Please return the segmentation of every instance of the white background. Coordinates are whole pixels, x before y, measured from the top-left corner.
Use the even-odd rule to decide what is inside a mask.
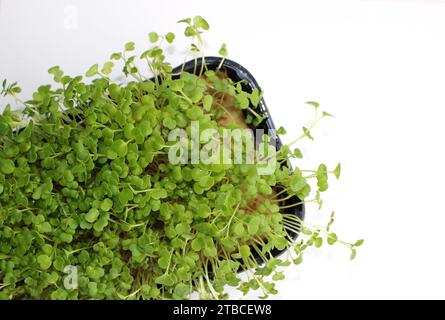
[[[45,70],[58,63],[68,74],[83,74],[92,64],[105,61],[112,52],[120,50],[125,42],[133,40],[141,47],[148,45],[147,33],[152,31],[181,33],[182,27],[175,24],[178,19],[199,14],[209,21],[212,30],[205,36],[208,54],[216,54],[222,41],[228,43],[229,57],[249,69],[264,89],[266,101],[276,124],[288,128],[287,141],[300,134],[301,126],[305,125],[312,110],[303,103],[308,100],[320,101],[322,107],[337,117],[322,122],[314,134],[317,141],[302,144],[306,157],[301,166],[311,168],[324,161],[332,168],[340,160],[343,167],[342,177],[326,194],[325,206],[321,212],[312,207],[308,207],[308,219],[312,221],[326,221],[332,209],[336,211],[335,231],[347,240],[366,239],[355,261],[350,262],[348,250],[340,246],[314,250],[307,254],[303,265],[286,270],[287,279],[278,285],[280,299],[333,298],[445,298],[445,255],[443,233],[445,220],[444,127],[445,103],[445,1],[315,1],[196,1],[192,0],[162,1],[111,0],[105,1],[49,1],[2,0],[0,10],[0,77],[19,82],[24,90],[24,98],[28,98],[35,86],[51,81]],[[173,64],[181,63],[186,44],[183,40],[177,42],[170,58]],[[66,21],[74,12],[77,16],[77,27]]]

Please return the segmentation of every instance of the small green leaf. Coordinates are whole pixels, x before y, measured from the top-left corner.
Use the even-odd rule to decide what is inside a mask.
[[[253,106],[256,107],[258,106],[261,98],[261,94],[258,88],[255,88],[250,95],[250,100]]]
[[[51,258],[47,255],[40,255],[37,257],[37,261],[40,266],[41,269],[44,270],[45,270],[49,269],[52,263],[52,262]]]
[[[46,221],[42,223],[41,223],[36,226],[38,231],[38,232],[43,233],[48,233],[52,231],[52,228],[50,223]]]
[[[48,70],[48,73],[53,75],[56,82],[61,82],[62,78],[64,73],[63,72],[60,68],[59,66],[54,66]]]
[[[194,239],[193,239],[191,243],[191,248],[195,251],[200,251],[202,248],[204,244],[203,243],[202,238],[198,237]]]
[[[122,139],[118,139],[120,140],[117,140],[113,143],[112,150],[116,153],[118,157],[123,157],[127,154],[128,150],[128,147],[126,141],[125,143]]]
[[[326,165],[322,164],[320,164],[317,171],[317,186],[319,187],[319,191],[322,192],[326,191],[327,190],[329,186],[328,181],[328,174]]]
[[[293,263],[296,265],[298,265],[302,263],[303,261],[303,256],[301,253],[297,258],[293,260]]]
[[[351,250],[350,260],[354,260],[356,257],[357,253],[358,252],[354,249]]]
[[[89,282],[88,285],[88,291],[89,295],[94,297],[95,296],[97,295],[98,291],[97,283],[95,282]]]
[[[233,229],[233,233],[234,231],[235,235],[239,236],[243,236],[245,233],[245,229],[242,223],[241,222],[237,222],[234,226]]]
[[[169,286],[173,286],[174,284],[174,280],[172,276],[168,274],[164,274],[156,278],[155,279],[155,283],[162,285]]]
[[[152,43],[156,43],[159,39],[159,35],[155,32],[150,32],[149,35],[149,41]]]
[[[168,268],[170,260],[169,253],[170,252],[166,251],[165,254],[161,255],[158,260],[158,263],[159,267],[165,270]]]
[[[195,16],[193,19],[194,26],[198,29],[199,28],[204,30],[208,30],[209,29],[209,25],[207,21],[203,18],[200,16]]]
[[[110,61],[109,61],[105,63],[101,71],[103,74],[108,75],[111,73],[114,66],[114,63]]]
[[[294,175],[290,177],[289,182],[289,187],[291,191],[295,193],[298,192],[304,188],[307,184],[307,182],[305,178],[301,176],[297,175]]]
[[[88,77],[92,77],[98,74],[98,64],[96,64],[91,67],[90,68],[86,73],[87,78]]]
[[[295,157],[300,159],[303,158],[303,155],[300,149],[299,148],[295,148],[297,149],[294,149],[293,153],[292,153]]]
[[[170,118],[164,118],[163,123],[164,126],[171,130],[175,129],[176,127],[176,121],[174,119]]]
[[[312,137],[311,133],[309,129],[305,127],[303,127],[303,132],[305,136],[311,140],[314,140],[313,135]]]
[[[126,43],[124,47],[125,51],[129,52],[135,50],[135,43],[133,42],[130,42]]]
[[[283,128],[285,127],[279,127],[279,129],[275,132],[279,135],[284,135],[288,132]]]
[[[285,278],[284,274],[282,273],[284,272],[276,272],[272,277],[273,280],[276,281],[284,280]]]
[[[318,102],[312,101],[308,101],[305,103],[314,107],[314,108],[318,108],[320,106]]]
[[[192,107],[186,111],[186,114],[189,119],[194,121],[199,119],[202,118],[203,114],[203,113],[200,107],[196,106],[194,106]]]
[[[184,35],[187,37],[191,37],[196,35],[197,34],[195,29],[189,26],[187,26],[184,32]]]
[[[259,218],[255,216],[256,217],[252,217],[248,224],[248,232],[250,235],[254,235],[258,233],[260,222]]]
[[[339,162],[338,164],[334,170],[333,172],[336,178],[338,179],[340,178],[341,170],[341,165]]]
[[[225,43],[224,42],[221,46],[221,48],[219,50],[219,55],[220,55],[225,58],[228,56],[228,52],[227,47]]]
[[[330,245],[332,245],[336,243],[337,241],[337,235],[334,233],[330,233],[329,235],[328,233],[327,239],[327,243]]]
[[[73,236],[72,235],[65,232],[62,232],[59,237],[59,238],[62,242],[71,243],[73,239]]]
[[[113,201],[110,199],[104,199],[101,204],[100,207],[103,211],[110,211],[113,205]]]
[[[88,151],[82,143],[83,142],[78,142],[74,144],[73,149],[78,159],[82,161],[86,161],[89,157],[90,155]]]
[[[217,256],[217,251],[215,247],[205,247],[204,250],[204,255],[209,258],[213,258]]]
[[[120,60],[122,58],[122,54],[120,53],[113,53],[110,58],[110,59],[115,60]]]
[[[21,93],[22,89],[20,87],[16,86],[12,88],[11,87],[11,91],[16,94],[17,94]]]
[[[191,18],[186,18],[182,19],[176,22],[178,23],[182,23],[191,24],[191,20],[192,22]]]
[[[85,220],[89,222],[90,223],[92,223],[96,221],[99,215],[99,211],[95,208],[93,208],[89,210],[89,211],[85,216]]]
[[[364,244],[365,241],[362,239],[358,240],[352,245],[355,247],[359,247]]]
[[[175,38],[175,34],[171,32],[168,32],[165,36],[166,41],[170,44],[173,43],[173,42]]]
[[[245,245],[242,245],[239,250],[239,252],[242,258],[246,259],[250,256],[251,252],[249,246]]]
[[[0,159],[0,171],[5,174],[11,174],[14,172],[15,168],[14,162],[12,160],[8,159]]]
[[[93,226],[94,230],[98,232],[102,232],[104,228],[108,225],[108,217],[106,216],[101,216],[94,224]]]
[[[213,97],[210,95],[205,95],[203,99],[203,105],[204,111],[205,109],[208,113],[210,111],[213,103]]]
[[[190,286],[182,283],[178,283],[180,284],[177,284],[174,290],[174,296],[175,294],[178,298],[183,299],[187,297],[190,293]]]
[[[321,237],[317,237],[319,238],[316,238],[314,244],[316,248],[320,248],[321,247],[323,243],[323,239]]]

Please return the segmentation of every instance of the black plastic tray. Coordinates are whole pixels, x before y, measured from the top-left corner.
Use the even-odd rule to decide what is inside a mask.
[[[244,91],[251,93],[253,89],[258,88],[261,92],[260,87],[255,79],[249,71],[239,64],[226,58],[222,64],[220,70],[225,71],[228,77],[235,82],[243,81],[241,84]],[[263,98],[261,98],[259,104],[255,109],[256,112],[264,118],[264,119],[259,125],[254,128],[263,129],[265,133],[268,133],[271,139],[275,139],[276,147],[278,151],[281,148],[282,142],[279,136],[275,134],[276,128],[270,115],[269,111]],[[182,70],[191,73],[201,70],[202,58],[198,58],[196,61],[194,60],[189,61],[173,69],[173,73],[178,73]],[[304,203],[296,206],[282,210],[282,213],[292,214],[304,221],[305,213],[305,208]],[[221,63],[222,59],[221,57],[205,57],[205,63],[208,70],[217,70]],[[289,205],[301,202],[301,200],[295,196],[282,202],[281,205]],[[271,251],[272,257],[277,257],[287,250],[279,250],[275,248]],[[287,231],[289,238],[293,240],[297,240],[298,234],[291,231]],[[252,253],[259,264],[263,263],[263,259],[252,249]],[[246,116],[249,111],[245,111]]]

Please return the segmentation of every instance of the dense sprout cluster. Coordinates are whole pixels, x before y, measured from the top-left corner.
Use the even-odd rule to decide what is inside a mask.
[[[248,110],[253,124],[262,121],[254,111],[260,99],[258,90],[247,92],[218,70],[207,70],[205,63],[194,73],[172,74],[172,67],[167,63],[160,45],[163,41],[172,42],[175,35],[150,33],[151,48],[140,56],[148,65],[155,78],[149,80],[141,75],[144,71],[136,66],[133,43],[127,43],[123,52],[114,54],[102,67],[94,66],[85,74],[94,80],[86,83],[81,76],[65,76],[58,66],[49,70],[58,85],[56,89],[48,85],[40,86],[30,101],[21,101],[17,96],[20,91],[16,84],[3,83],[2,94],[11,96],[25,108],[21,113],[7,106],[0,120],[0,299],[182,299],[197,291],[202,298],[224,298],[226,285],[237,287],[243,292],[259,289],[264,296],[275,293],[274,283],[284,277],[277,267],[301,262],[303,250],[312,245],[319,247],[325,238],[330,245],[337,242],[337,236],[329,231],[305,227],[296,216],[284,213],[283,200],[298,196],[301,201],[292,205],[301,205],[311,192],[309,179],[314,178],[318,184],[313,201],[321,203],[319,193],[327,189],[327,174],[340,175],[340,166],[329,172],[324,164],[305,175],[301,170],[280,164],[271,175],[259,175],[254,164],[173,164],[168,161],[168,153],[173,144],[167,138],[170,131],[178,127],[190,132],[190,121],[199,121],[200,130],[211,128],[237,127],[236,121],[223,125],[219,120],[228,116],[226,106],[236,110]],[[185,35],[192,39],[192,50],[202,52],[201,31],[208,29],[208,24],[200,17],[181,21],[187,24]],[[109,77],[116,61],[122,61],[124,74],[131,80],[125,84],[114,83]],[[286,146],[277,154],[279,163],[287,163],[291,157],[302,157],[300,152]],[[77,281],[74,287],[66,286],[65,280],[72,267],[76,269]],[[270,252],[275,248],[282,250],[291,247],[286,259],[273,258]],[[298,242],[289,242],[288,230],[301,233]],[[355,255],[355,247],[361,245],[360,241],[354,244],[345,243]],[[245,270],[247,276],[241,280],[239,270]],[[310,130],[305,128],[302,136],[310,137]],[[227,55],[225,45],[220,53]],[[265,263],[259,265],[257,256]],[[317,120],[328,114],[322,113]]]

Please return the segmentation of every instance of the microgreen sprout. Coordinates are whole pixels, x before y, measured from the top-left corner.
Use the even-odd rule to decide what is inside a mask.
[[[281,148],[276,155],[279,165],[268,175],[260,175],[256,164],[170,163],[168,155],[173,146],[168,137],[173,129],[191,130],[191,121],[197,121],[201,128],[219,132],[223,129],[253,126],[263,120],[259,107],[262,94],[258,88],[248,92],[241,83],[232,81],[224,71],[223,62],[227,55],[226,45],[221,46],[220,54],[223,58],[216,71],[206,67],[202,33],[210,28],[207,21],[199,16],[179,21],[185,24],[185,36],[190,38],[192,53],[202,55],[202,63],[191,73],[183,71],[173,75],[171,65],[166,61],[163,48],[174,41],[175,35],[170,32],[164,35],[153,32],[148,34],[149,49],[137,57],[135,43],[129,41],[121,52],[116,52],[103,64],[95,64],[85,72],[88,82],[81,76],[67,76],[58,65],[47,70],[57,84],[40,86],[28,102],[18,98],[21,90],[16,83],[2,82],[1,95],[13,97],[21,111],[13,111],[8,104],[0,118],[0,273],[0,299],[185,299],[196,291],[202,298],[227,299],[227,286],[235,287],[245,294],[257,290],[263,299],[276,292],[275,283],[284,279],[281,267],[302,263],[305,249],[339,243],[351,250],[351,260],[356,257],[356,248],[363,244],[363,240],[350,243],[342,240],[331,231],[334,215],[325,227],[309,225],[294,214],[292,210],[310,202],[322,205],[321,194],[327,190],[330,177],[340,178],[341,166],[332,167],[322,164],[312,170],[290,169],[289,160],[302,158],[301,150],[290,148],[304,138],[313,139],[312,128],[329,113],[319,111],[319,103],[307,102],[315,108],[314,120],[297,139]],[[185,160],[194,157],[193,145],[207,142],[182,136],[182,142],[191,149]],[[77,271],[75,288],[63,286],[68,269]],[[110,80],[114,68],[120,68],[128,81],[123,84]],[[145,63],[153,78],[139,67],[138,59]],[[287,250],[279,259],[273,252]],[[240,150],[247,153],[246,140]],[[212,136],[207,139],[221,143]],[[277,134],[285,134],[282,127]],[[299,234],[296,241],[291,234]],[[263,145],[269,142],[265,135]]]

